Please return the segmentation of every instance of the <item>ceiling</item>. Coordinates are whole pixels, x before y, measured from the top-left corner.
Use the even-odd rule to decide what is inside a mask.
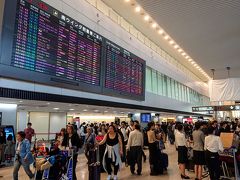
[[[17,109],[18,111],[39,112],[61,112],[86,116],[115,116],[119,117],[122,116],[126,116],[131,113],[147,113],[143,110],[132,109],[118,108],[92,105],[76,104],[63,103],[55,102],[39,101],[15,99],[7,98],[0,98],[0,103],[9,104],[17,104]],[[163,112],[165,113],[161,113],[161,117],[162,116],[167,117],[174,117],[178,114]],[[147,112],[152,113],[159,113],[161,112],[148,111]]]
[[[206,0],[208,1],[193,0],[136,0],[139,5],[181,46],[184,50],[186,52],[212,77],[211,69],[215,69],[215,79],[226,78],[228,77],[226,67],[231,67],[230,73],[230,77],[240,77],[240,0]],[[151,39],[156,39],[157,33],[150,29],[148,24],[143,21],[143,17],[134,13],[133,7],[122,0],[120,1],[102,0],[107,4],[133,24],[141,31]],[[190,70],[193,69],[190,63],[184,61],[183,58],[179,57],[170,45],[163,42],[164,40],[158,36],[159,40],[157,40],[160,45],[175,57]],[[200,76],[195,70],[191,70],[196,74]]]

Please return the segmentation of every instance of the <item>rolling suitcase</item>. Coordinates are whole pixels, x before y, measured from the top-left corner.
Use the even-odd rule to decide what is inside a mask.
[[[162,162],[164,170],[167,170],[168,164],[169,163],[168,160],[168,155],[165,153],[163,153],[161,154],[162,158]]]
[[[99,148],[97,148],[92,151],[90,151],[90,161],[88,166],[89,174],[89,180],[100,180],[101,178],[101,167],[99,159]]]

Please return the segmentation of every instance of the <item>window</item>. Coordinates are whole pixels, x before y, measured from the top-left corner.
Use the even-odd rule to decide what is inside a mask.
[[[152,69],[152,91],[154,94],[158,94],[158,86],[157,75],[157,71]]]
[[[158,80],[158,93],[159,95],[163,95],[163,78],[162,74],[158,72],[157,74]]]
[[[151,75],[152,77],[151,70],[148,66],[146,69],[146,89],[148,92],[152,92],[152,80]]]

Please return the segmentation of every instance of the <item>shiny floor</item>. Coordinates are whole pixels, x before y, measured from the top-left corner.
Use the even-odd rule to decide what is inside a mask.
[[[169,145],[167,144],[165,152],[168,154],[169,158],[169,166],[167,171],[164,175],[156,176],[150,176],[149,173],[149,164],[148,160],[144,163],[143,164],[143,171],[141,176],[131,175],[129,168],[125,167],[122,167],[121,171],[119,172],[118,179],[121,180],[130,180],[128,179],[137,180],[135,179],[142,180],[152,180],[156,179],[167,180],[181,180],[180,175],[178,170],[177,157],[177,153],[174,145]],[[78,180],[88,180],[88,171],[86,163],[86,159],[84,155],[82,153],[79,157],[78,161],[77,170],[77,174]],[[0,175],[3,175],[3,178],[0,179],[4,179],[8,180],[12,179],[12,173],[13,167],[10,167],[6,168],[0,169]],[[21,167],[19,174],[19,180],[28,180],[28,178],[25,174],[22,168]],[[193,172],[188,172],[188,171],[185,173],[191,177],[191,179],[195,179],[194,174]],[[102,172],[101,177],[102,180],[106,180],[107,174]],[[146,149],[146,154],[148,154],[148,152]],[[208,178],[203,179],[207,180]]]

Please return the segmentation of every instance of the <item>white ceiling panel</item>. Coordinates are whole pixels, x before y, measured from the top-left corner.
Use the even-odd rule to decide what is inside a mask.
[[[240,0],[161,0],[136,0],[147,13],[172,37],[209,75],[211,75],[210,69],[216,69],[215,76],[216,79],[228,77],[226,67],[231,67],[230,73],[231,77],[240,77]],[[146,28],[142,29],[138,22],[134,21],[134,19],[138,21],[136,17],[128,16],[132,13],[126,13],[126,8],[122,8],[125,1],[102,0],[105,2],[124,17],[130,22],[146,33]],[[153,39],[151,30],[148,30],[150,38]],[[174,54],[171,49],[165,48],[169,52]],[[186,65],[185,62],[181,62],[184,64],[191,69],[190,65]]]

